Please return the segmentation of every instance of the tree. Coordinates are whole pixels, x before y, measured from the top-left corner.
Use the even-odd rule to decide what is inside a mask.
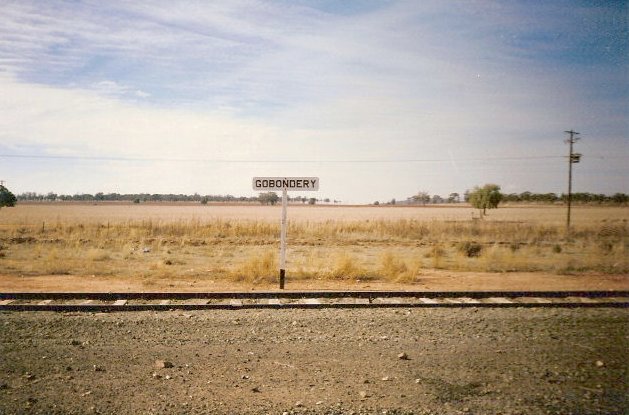
[[[274,192],[268,192],[266,193],[260,193],[259,195],[259,199],[260,203],[264,204],[268,204],[275,205],[279,200],[279,196]]]
[[[452,194],[451,192],[448,198],[448,203],[458,203],[460,200],[460,196],[458,193],[454,192]]]
[[[11,207],[15,206],[17,199],[15,195],[7,189],[4,185],[0,185],[0,208],[5,206],[7,207]]]
[[[412,196],[412,198],[415,203],[420,203],[424,205],[430,201],[430,196],[427,192],[423,191],[419,191],[416,195]]]
[[[481,211],[481,217],[486,214],[486,209],[490,209],[497,208],[503,196],[500,192],[500,186],[493,184],[486,184],[481,188],[477,186],[469,193],[469,201],[471,205]]]
[[[623,193],[616,193],[612,196],[611,197],[612,201],[617,204],[627,204],[628,201],[629,203],[629,196]]]

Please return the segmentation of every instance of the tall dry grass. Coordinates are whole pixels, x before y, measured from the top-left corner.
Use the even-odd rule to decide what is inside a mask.
[[[567,233],[563,223],[536,221],[488,221],[422,219],[406,217],[388,219],[380,217],[352,221],[347,218],[318,220],[304,219],[290,222],[288,231],[289,249],[287,272],[294,278],[329,279],[381,279],[393,281],[413,281],[421,276],[423,270],[432,268],[468,271],[539,271],[559,273],[599,272],[620,274],[629,272],[629,233],[625,211],[614,210],[608,219],[580,221]],[[0,267],[2,273],[22,275],[69,274],[105,276],[116,275],[140,276],[144,278],[189,276],[203,278],[223,278],[254,283],[276,280],[279,221],[223,218],[158,219],[96,220],[88,217],[84,221],[34,218],[0,223]]]

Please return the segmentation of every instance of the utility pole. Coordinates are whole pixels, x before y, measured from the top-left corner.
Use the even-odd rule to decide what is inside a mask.
[[[579,162],[582,155],[581,153],[573,153],[573,145],[581,138],[576,136],[581,134],[580,133],[570,130],[568,131],[563,131],[571,136],[563,142],[570,144],[569,145],[569,153],[568,160],[569,164],[568,183],[567,211],[567,220],[566,225],[568,231],[570,227],[571,213],[572,187],[572,164]]]

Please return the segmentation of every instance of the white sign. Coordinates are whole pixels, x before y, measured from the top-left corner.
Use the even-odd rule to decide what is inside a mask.
[[[280,234],[280,256],[279,285],[280,289],[284,289],[285,278],[286,254],[287,211],[288,198],[287,193],[288,190],[301,191],[319,191],[319,177],[253,177],[252,182],[253,190],[260,191],[282,191],[281,233]]]
[[[285,190],[300,191],[319,191],[319,177],[253,177],[252,184],[253,190],[260,191],[281,191]]]

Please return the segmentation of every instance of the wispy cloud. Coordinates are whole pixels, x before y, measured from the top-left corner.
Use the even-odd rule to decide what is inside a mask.
[[[47,154],[73,154],[198,159],[200,154],[227,159],[408,159],[410,155],[428,159],[462,159],[483,155],[562,154],[561,131],[576,127],[598,144],[581,144],[591,154],[605,155],[629,153],[627,34],[627,5],[576,6],[571,2],[549,2],[532,7],[518,3],[496,2],[453,3],[440,1],[344,2],[293,2],[246,0],[223,2],[4,2],[0,7],[3,22],[0,31],[0,149],[17,152],[32,148]],[[402,196],[420,188],[434,192],[461,191],[481,181],[507,181],[523,190],[563,191],[562,168],[544,163],[530,178],[516,173],[508,166],[497,164],[482,166],[462,162],[453,173],[448,166],[400,166],[394,188],[380,178],[390,174],[391,165],[353,166],[326,166],[324,172],[335,185],[333,197],[364,200],[375,192],[338,184],[350,171],[368,178],[378,186],[377,197]],[[283,174],[287,166],[240,165],[234,175]],[[148,179],[156,169],[147,164],[133,167],[137,187],[154,186]],[[588,185],[595,191],[627,189],[620,181],[604,182],[593,173]],[[236,177],[214,185],[219,191],[246,192]],[[320,174],[312,164],[292,167],[291,174]],[[226,177],[232,166],[214,166],[205,173]],[[615,164],[618,177],[629,173],[620,161]],[[170,184],[181,184],[187,177],[182,170]]]

